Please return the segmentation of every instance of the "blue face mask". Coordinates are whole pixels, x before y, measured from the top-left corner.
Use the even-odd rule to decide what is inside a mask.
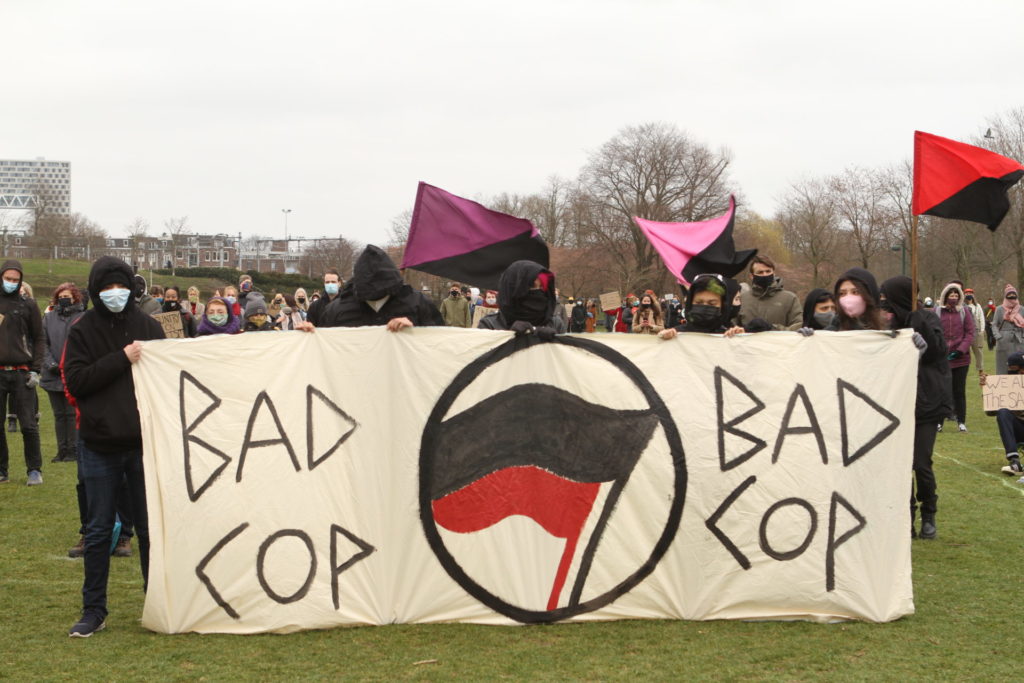
[[[114,289],[104,290],[99,292],[99,296],[104,305],[113,313],[117,313],[123,311],[131,294],[130,290],[123,288],[112,288]]]
[[[339,290],[339,284],[335,282],[325,283],[324,288],[327,294],[332,296],[337,294]]]
[[[11,294],[18,290],[20,286],[20,282],[11,282],[4,280],[3,285],[4,293]]]
[[[236,302],[236,298],[232,296],[227,296],[223,298],[225,299],[225,301],[232,305]]]

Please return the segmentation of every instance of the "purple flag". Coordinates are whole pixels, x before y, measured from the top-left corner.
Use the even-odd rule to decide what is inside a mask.
[[[549,264],[548,248],[530,221],[491,210],[475,202],[454,195],[420,181],[402,266],[488,289],[497,289],[501,273],[512,262],[523,259],[532,260],[547,268]]]

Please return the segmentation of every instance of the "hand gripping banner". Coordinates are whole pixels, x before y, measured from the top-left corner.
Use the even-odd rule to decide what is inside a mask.
[[[157,632],[281,632],[346,625],[450,622],[509,624],[638,618],[721,619],[891,620],[913,612],[908,501],[910,486],[917,356],[908,333],[765,333],[732,339],[691,333],[669,341],[630,335],[566,335],[548,343],[494,331],[435,328],[388,332],[380,327],[147,342],[134,374],[142,424],[152,552],[143,624]]]

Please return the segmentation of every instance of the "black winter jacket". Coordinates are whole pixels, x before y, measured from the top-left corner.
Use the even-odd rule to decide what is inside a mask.
[[[45,351],[45,341],[39,309],[35,299],[23,299],[19,288],[9,295],[0,287],[0,347],[0,365],[25,365],[30,367],[32,371],[40,372]],[[23,270],[18,260],[7,260],[0,269],[0,273],[13,269],[19,272],[19,285],[23,277]]]
[[[89,449],[101,453],[117,453],[141,448],[141,429],[130,362],[123,351],[125,346],[136,340],[164,339],[161,324],[138,310],[133,297],[129,297],[125,310],[112,314],[98,295],[103,287],[116,281],[130,288],[133,281],[132,268],[115,257],[103,256],[95,262],[90,273],[88,287],[93,306],[70,328],[64,354],[63,375],[68,392],[76,399],[81,439]]]
[[[46,351],[42,369],[40,386],[45,390],[62,392],[64,388],[60,372],[60,364],[69,329],[84,313],[84,304],[74,304],[62,312],[60,308],[55,308],[44,315],[43,324],[46,341]]]

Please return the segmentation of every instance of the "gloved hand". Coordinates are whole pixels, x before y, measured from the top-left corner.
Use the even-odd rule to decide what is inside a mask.
[[[951,361],[960,358],[963,354],[959,350],[955,350],[947,355],[947,360]]]
[[[928,345],[921,334],[915,331],[912,336],[912,341],[915,347],[919,351],[919,356],[923,356],[928,347]]]
[[[518,320],[513,322],[510,328],[515,334],[517,336],[521,336],[531,334],[536,330],[533,325],[527,321],[523,320]]]
[[[814,329],[809,327],[802,327],[797,330],[798,334],[807,337],[811,337],[814,333]]]
[[[556,333],[554,328],[546,326],[535,327],[536,336],[543,341],[548,342],[553,341]]]
[[[28,378],[26,382],[26,386],[31,389],[35,389],[39,385],[40,381],[39,373],[31,370],[28,374]]]

